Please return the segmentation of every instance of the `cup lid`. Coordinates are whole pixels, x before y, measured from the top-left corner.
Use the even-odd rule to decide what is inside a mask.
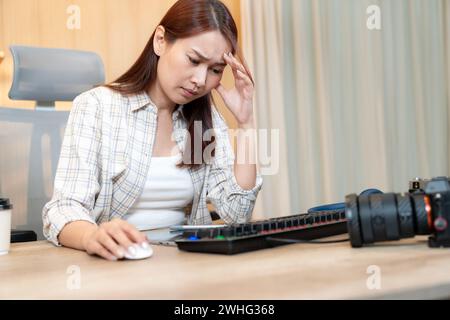
[[[12,204],[10,204],[10,200],[7,198],[0,198],[0,210],[8,210],[13,208]]]

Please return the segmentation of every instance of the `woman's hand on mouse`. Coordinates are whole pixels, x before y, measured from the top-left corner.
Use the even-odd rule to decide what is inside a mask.
[[[87,253],[92,255],[96,254],[108,260],[113,261],[124,258],[126,251],[127,250],[132,256],[136,250],[135,246],[140,245],[144,247],[149,245],[146,235],[138,231],[134,226],[123,220],[117,218],[101,224],[95,230],[87,232],[83,236],[82,243],[84,248]]]
[[[247,125],[253,123],[253,104],[254,86],[249,73],[239,61],[230,53],[229,55],[225,54],[224,55],[225,62],[231,67],[235,82],[234,88],[227,90],[220,84],[215,88],[220,95],[228,108],[234,115],[239,125]]]

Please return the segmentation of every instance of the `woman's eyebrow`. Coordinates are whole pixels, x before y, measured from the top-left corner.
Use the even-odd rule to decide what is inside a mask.
[[[193,48],[190,49],[194,52],[194,53],[198,55],[199,58],[205,61],[210,61],[210,58],[209,58],[202,54],[200,52]],[[222,61],[214,63],[214,65],[221,66],[225,66],[227,65],[222,59]]]

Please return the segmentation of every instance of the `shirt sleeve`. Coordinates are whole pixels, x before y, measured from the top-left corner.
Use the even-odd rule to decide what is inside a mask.
[[[213,204],[218,214],[224,222],[228,224],[235,223],[244,223],[250,220],[253,211],[257,196],[262,186],[263,181],[261,175],[257,172],[255,187],[249,190],[243,189],[237,182],[234,173],[234,162],[235,156],[229,139],[228,128],[223,118],[213,106],[213,120],[216,142],[215,156],[211,164],[211,168],[208,177],[207,200]]]
[[[96,196],[100,190],[99,178],[101,169],[98,160],[101,147],[101,117],[98,99],[92,94],[87,92],[75,97],[66,128],[55,178],[53,198],[44,206],[42,213],[44,236],[55,245],[60,246],[58,239],[59,234],[66,224],[75,221],[86,221],[95,224],[95,219],[92,213]]]

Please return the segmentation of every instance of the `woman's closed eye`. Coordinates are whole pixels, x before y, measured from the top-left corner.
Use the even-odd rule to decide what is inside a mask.
[[[197,66],[200,64],[200,61],[193,58],[189,56],[188,57],[188,58],[192,65]],[[211,70],[216,74],[218,75],[222,74],[224,70],[219,68],[220,69],[216,68],[212,68]]]
[[[213,69],[213,72],[219,75],[223,73],[224,70],[222,69]]]
[[[200,63],[200,61],[194,59],[188,56],[188,57],[190,61],[193,65],[199,65]]]

